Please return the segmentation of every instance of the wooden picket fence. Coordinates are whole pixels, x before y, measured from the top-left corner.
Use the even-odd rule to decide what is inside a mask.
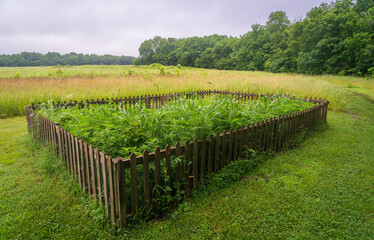
[[[175,196],[182,193],[183,197],[189,196],[191,190],[197,188],[199,183],[211,174],[243,156],[248,148],[258,152],[271,150],[278,151],[299,131],[303,129],[309,129],[321,123],[326,123],[327,109],[329,101],[320,99],[304,98],[305,101],[315,102],[315,106],[309,109],[295,113],[265,120],[238,128],[208,136],[204,136],[200,139],[195,138],[192,142],[185,141],[182,146],[179,142],[174,146],[167,145],[164,150],[158,147],[151,153],[144,151],[142,155],[137,156],[133,153],[127,160],[121,157],[113,158],[65,130],[56,123],[34,112],[39,105],[25,106],[28,127],[30,134],[43,144],[51,144],[59,157],[63,160],[71,174],[77,179],[79,184],[85,192],[97,199],[100,205],[104,207],[108,217],[119,226],[126,226],[128,219],[141,212],[157,211],[163,195]],[[203,97],[214,94],[231,95],[237,99],[243,101],[258,99],[261,95],[250,93],[210,90],[204,91],[159,95],[141,96],[116,99],[88,100],[83,102],[57,103],[55,107],[66,107],[78,105],[83,107],[89,104],[104,104],[110,101],[115,102],[124,108],[134,106],[137,102],[142,101],[150,108],[156,108],[167,102],[182,96],[189,98],[196,94]],[[272,97],[269,94],[261,96]]]

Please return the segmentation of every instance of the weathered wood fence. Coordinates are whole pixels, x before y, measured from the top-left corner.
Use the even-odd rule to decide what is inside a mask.
[[[144,151],[142,155],[138,156],[131,154],[129,160],[119,157],[113,158],[97,148],[68,132],[52,121],[34,112],[38,105],[25,107],[29,133],[43,144],[51,144],[59,157],[63,160],[71,174],[76,178],[84,191],[93,196],[104,208],[111,221],[119,226],[125,226],[129,218],[143,210],[158,211],[158,205],[162,196],[168,194],[172,196],[179,194],[183,189],[183,197],[188,196],[191,190],[198,188],[198,183],[214,172],[218,171],[231,162],[241,158],[247,148],[260,152],[269,150],[278,151],[299,131],[303,129],[309,129],[320,123],[326,123],[328,100],[305,98],[305,101],[315,102],[315,106],[304,111],[265,120],[238,128],[193,140],[192,142],[186,141],[182,144],[178,143],[174,146],[167,145],[164,149],[157,148],[151,153]],[[84,102],[57,103],[55,107],[66,107],[78,105],[83,107],[88,104],[104,104],[109,101],[113,101],[124,107],[132,107],[139,101],[144,101],[147,107],[156,108],[167,102],[184,95],[188,98],[196,94],[202,97],[213,94],[233,95],[237,99],[243,101],[258,99],[260,95],[251,93],[219,91],[215,90],[161,95],[140,96],[116,99],[88,100]],[[261,95],[270,97],[273,95]]]

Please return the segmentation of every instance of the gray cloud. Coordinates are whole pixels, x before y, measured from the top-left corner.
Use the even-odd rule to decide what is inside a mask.
[[[62,53],[71,52],[138,56],[138,48],[143,41],[157,35],[164,37],[180,37],[202,36],[216,33],[231,36],[240,36],[249,31],[251,25],[256,23],[265,24],[270,13],[279,10],[286,11],[290,21],[303,17],[312,8],[319,5],[324,0],[264,0],[260,1],[228,0],[191,0],[187,1],[175,0],[156,0],[152,1],[140,0],[43,0],[0,0],[0,54],[18,53],[24,51],[31,51],[45,53],[49,51],[56,51]]]

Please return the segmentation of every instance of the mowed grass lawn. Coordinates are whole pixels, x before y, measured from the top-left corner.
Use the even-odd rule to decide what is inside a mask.
[[[328,113],[328,127],[311,134],[294,149],[289,149],[263,160],[255,169],[248,172],[238,181],[218,190],[201,189],[175,212],[164,218],[130,227],[119,232],[108,224],[100,209],[79,191],[75,184],[71,182],[62,165],[45,150],[41,150],[27,137],[25,116],[0,120],[0,239],[134,239],[293,239],[374,239],[374,106],[372,89],[358,84],[360,88],[343,89],[335,86],[337,92],[344,92],[340,99],[344,105],[342,111]],[[328,83],[346,86],[345,82],[334,83]]]

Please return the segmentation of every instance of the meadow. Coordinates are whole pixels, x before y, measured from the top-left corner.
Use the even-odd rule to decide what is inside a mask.
[[[14,68],[0,68],[0,115],[4,119],[0,119],[0,196],[0,239],[80,238],[93,239],[260,239],[337,239],[370,239],[374,234],[374,174],[373,159],[374,151],[374,80],[361,78],[332,76],[309,76],[294,74],[276,74],[261,72],[208,70],[189,68],[152,66],[93,66]],[[122,230],[116,229],[107,221],[104,212],[89,198],[83,194],[62,165],[50,150],[41,148],[27,135],[25,117],[11,117],[23,114],[23,106],[35,102],[45,102],[51,99],[66,100],[152,94],[214,88],[219,89],[268,93],[275,92],[292,94],[303,97],[308,96],[326,98],[330,101],[327,126],[310,134],[297,136],[291,145],[280,153],[263,156],[255,156],[256,166],[245,159],[240,160],[215,175],[206,187],[199,188],[191,197],[166,217],[146,222],[141,222]]]
[[[232,91],[243,91],[267,93],[289,93],[301,97],[319,97],[329,99],[331,103],[330,110],[343,110],[345,106],[345,100],[341,97],[344,93],[341,88],[355,88],[374,89],[373,81],[362,78],[329,76],[308,76],[296,74],[279,74],[259,72],[237,71],[211,70],[193,68],[161,67],[157,63],[149,66],[67,66],[47,67],[13,67],[0,68],[0,118],[24,115],[24,106],[36,102],[45,102],[52,99],[56,101],[84,100],[94,98],[123,97],[127,96],[176,92],[211,89],[224,89]]]

